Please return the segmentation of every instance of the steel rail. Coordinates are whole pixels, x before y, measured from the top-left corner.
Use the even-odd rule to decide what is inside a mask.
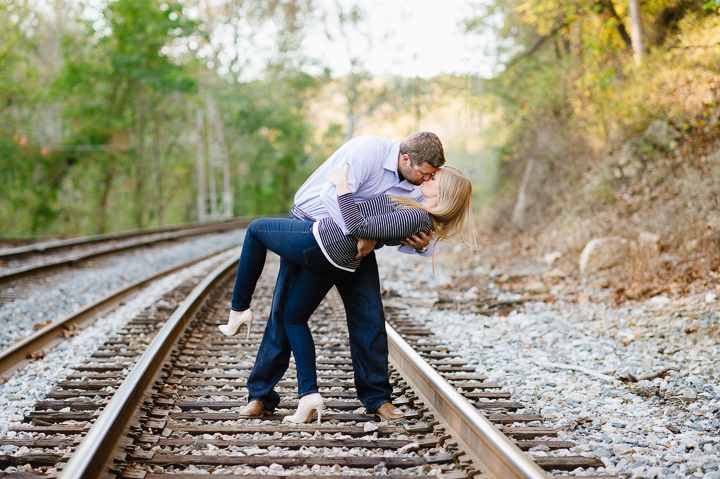
[[[90,259],[127,250],[141,247],[161,242],[238,228],[249,226],[251,219],[229,223],[225,223],[217,225],[204,226],[187,230],[181,230],[173,232],[164,233],[150,238],[140,239],[119,245],[104,248],[100,248],[84,253],[73,255],[57,260],[15,269],[0,274],[0,284],[18,280],[23,278],[66,266],[70,266],[76,263]]]
[[[255,218],[248,218],[240,217],[229,220],[214,222],[193,222],[145,228],[102,234],[86,236],[61,240],[56,240],[46,241],[25,246],[5,249],[0,251],[0,260],[5,260],[30,254],[37,253],[44,253],[49,251],[82,245],[118,240],[147,235],[185,230],[208,226],[221,226],[231,224],[239,223],[243,224],[250,221]]]
[[[457,440],[466,454],[487,468],[486,472],[500,479],[547,479],[545,472],[529,458],[490,422],[484,417],[461,395],[401,337],[390,324],[386,322],[390,359],[416,393],[430,405],[450,428],[453,439]]]
[[[226,276],[235,270],[239,259],[239,254],[225,262],[208,275],[190,294],[180,305],[168,320],[152,342],[144,352],[89,431],[61,473],[61,479],[93,479],[102,477],[113,457],[117,444],[128,428],[132,419],[144,396],[155,380],[170,352],[192,318],[212,292]]]
[[[31,354],[46,347],[53,347],[65,339],[65,333],[75,327],[86,327],[93,323],[96,319],[109,313],[150,283],[216,255],[238,246],[234,246],[221,251],[216,251],[166,268],[115,290],[78,310],[48,325],[4,350],[0,352],[0,375],[7,375],[23,367],[30,359]]]

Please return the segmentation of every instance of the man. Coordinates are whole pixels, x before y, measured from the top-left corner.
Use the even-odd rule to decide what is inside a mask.
[[[364,136],[353,139],[339,149],[315,171],[296,193],[290,214],[291,218],[313,221],[329,216],[348,234],[339,206],[335,187],[326,181],[327,174],[333,168],[349,164],[348,181],[356,202],[365,201],[385,193],[421,200],[422,196],[417,186],[430,179],[445,162],[443,148],[438,137],[431,132],[420,132],[411,135],[401,143],[375,136]],[[404,418],[404,414],[390,403],[392,390],[388,377],[388,349],[378,270],[374,252],[375,240],[358,242],[358,256],[365,256],[356,272],[336,285],[346,309],[355,384],[358,397],[365,407],[368,414],[374,414],[385,420],[396,420]],[[279,404],[279,396],[273,389],[288,368],[291,351],[285,332],[282,314],[287,294],[292,288],[301,267],[282,259],[271,311],[253,369],[248,380],[249,403],[240,413],[241,417],[256,418],[272,412]],[[422,235],[406,239],[405,244],[412,253],[425,251],[431,236]]]

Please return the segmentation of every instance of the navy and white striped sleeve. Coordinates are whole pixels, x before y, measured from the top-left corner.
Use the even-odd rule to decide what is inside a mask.
[[[404,238],[411,236],[422,230],[427,232],[429,220],[427,213],[423,209],[404,208],[393,211],[372,215],[380,211],[379,207],[374,208],[368,217],[363,216],[354,200],[352,193],[348,193],[338,197],[338,202],[346,225],[352,235],[365,238],[391,239]]]

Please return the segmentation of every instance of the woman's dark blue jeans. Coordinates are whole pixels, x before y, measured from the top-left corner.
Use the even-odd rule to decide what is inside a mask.
[[[313,222],[279,218],[267,218],[253,221],[247,229],[240,260],[232,300],[232,309],[238,311],[249,309],[252,297],[258,280],[263,270],[268,249],[302,268],[287,299],[284,309],[284,318],[285,330],[296,362],[298,381],[298,397],[318,392],[314,342],[308,326],[308,319],[334,284],[352,273],[334,267],[325,257],[312,232]]]

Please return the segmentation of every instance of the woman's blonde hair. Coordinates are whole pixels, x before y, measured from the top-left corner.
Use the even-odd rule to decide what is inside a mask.
[[[475,245],[474,225],[472,215],[472,187],[470,179],[456,167],[449,165],[445,165],[436,172],[434,177],[438,183],[439,197],[438,205],[434,208],[430,209],[421,204],[407,198],[392,196],[395,202],[405,207],[422,209],[428,212],[433,223],[434,232],[442,239],[460,238],[465,244]],[[467,224],[469,232],[469,237],[463,239],[463,232]]]

